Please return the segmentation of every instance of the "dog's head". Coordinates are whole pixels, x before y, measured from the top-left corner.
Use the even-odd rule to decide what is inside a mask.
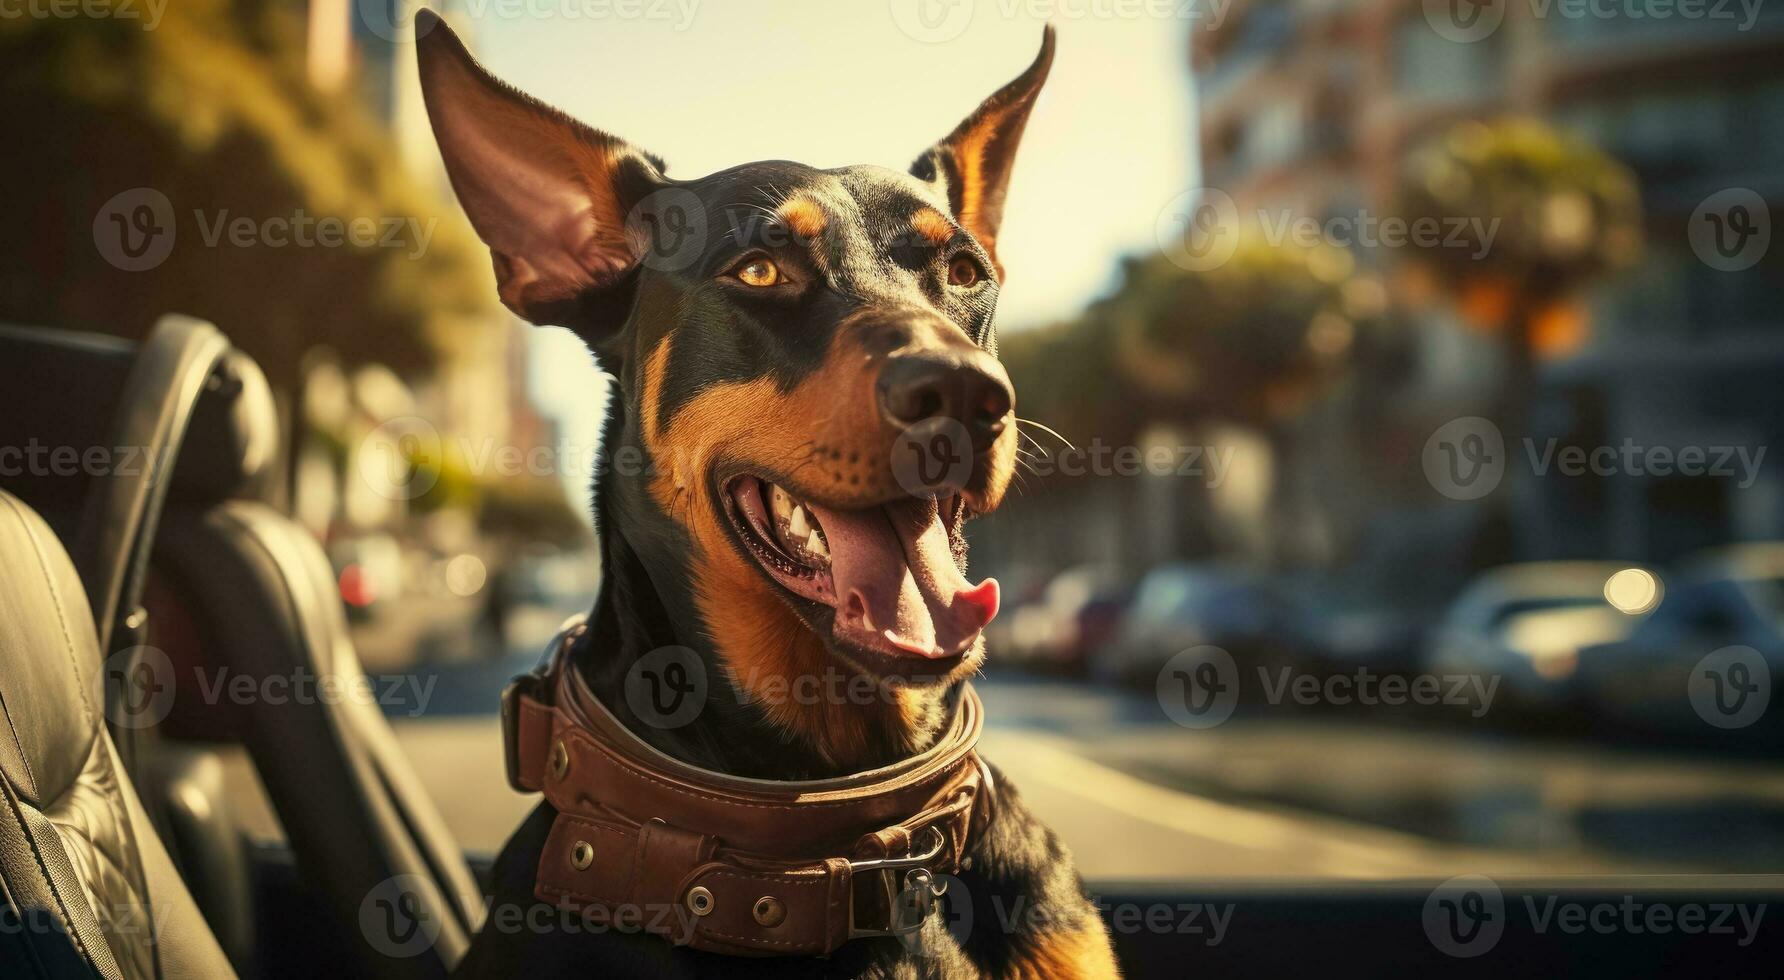
[[[672,599],[682,587],[730,676],[743,682],[815,671],[826,656],[871,676],[943,679],[971,670],[982,655],[981,631],[998,610],[998,585],[966,580],[963,521],[997,507],[1011,479],[1016,452],[1014,393],[995,355],[994,313],[1000,277],[995,242],[1016,146],[1053,56],[1051,28],[1033,65],[982,105],[906,173],[866,166],[825,171],[782,161],[748,164],[693,180],[669,180],[659,159],[539,103],[489,76],[442,23],[420,21],[419,61],[425,99],[452,183],[477,232],[491,248],[501,301],[524,320],[578,330],[618,379],[621,422],[599,481],[603,513],[628,536],[655,584]]]

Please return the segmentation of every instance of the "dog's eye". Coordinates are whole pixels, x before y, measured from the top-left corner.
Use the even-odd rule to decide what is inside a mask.
[[[784,281],[784,277],[777,265],[768,259],[758,258],[750,261],[737,268],[734,274],[737,279],[747,285],[754,287],[767,287],[776,285]]]
[[[976,260],[966,255],[961,255],[954,258],[949,265],[948,280],[950,285],[958,287],[968,287],[977,283],[983,276],[982,270]]]

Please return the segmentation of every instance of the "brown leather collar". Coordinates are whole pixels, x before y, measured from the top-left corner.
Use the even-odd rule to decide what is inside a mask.
[[[509,783],[522,792],[541,791],[557,811],[537,872],[536,897],[618,926],[642,929],[702,950],[743,955],[825,955],[855,937],[909,934],[918,927],[945,885],[935,877],[959,870],[970,840],[989,817],[992,777],[974,751],[982,728],[983,706],[969,685],[961,685],[946,733],[925,753],[881,769],[826,780],[780,781],[741,778],[697,767],[663,754],[627,729],[590,693],[567,653],[585,627],[579,624],[557,637],[538,670],[514,679],[502,696]]]

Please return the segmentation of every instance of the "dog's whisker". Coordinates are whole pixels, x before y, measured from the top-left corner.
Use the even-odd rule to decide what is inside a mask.
[[[1036,420],[1016,416],[1017,421],[1025,426],[1032,426],[1058,439],[1069,448],[1076,451],[1077,447],[1068,439],[1049,426]]]

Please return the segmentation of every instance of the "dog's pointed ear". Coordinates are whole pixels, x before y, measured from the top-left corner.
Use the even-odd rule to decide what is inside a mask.
[[[500,299],[517,316],[534,323],[600,331],[613,325],[587,323],[605,304],[600,293],[622,280],[642,256],[647,243],[626,225],[633,206],[666,183],[661,161],[608,134],[593,129],[495,79],[477,63],[460,40],[431,10],[416,15],[417,54],[422,93],[450,181],[476,232],[491,249]]]
[[[1003,272],[994,243],[1002,220],[1006,192],[1018,146],[1032,108],[1050,70],[1055,50],[1055,31],[1051,23],[1045,27],[1041,48],[1033,63],[1023,73],[987,99],[947,137],[924,153],[911,167],[913,176],[944,188],[956,219],[990,252],[1001,280]]]

